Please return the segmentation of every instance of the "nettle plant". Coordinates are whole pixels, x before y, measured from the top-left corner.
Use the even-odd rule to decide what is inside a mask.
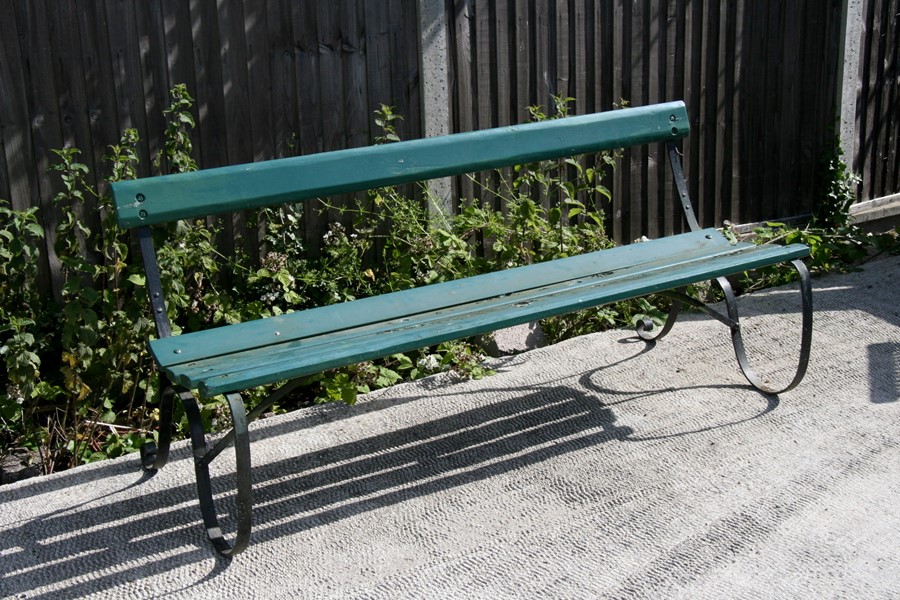
[[[19,446],[39,451],[45,472],[138,449],[154,414],[150,404],[157,380],[144,345],[153,328],[146,312],[144,275],[131,256],[131,240],[116,224],[106,183],[136,177],[139,161],[136,148],[140,138],[136,130],[126,129],[118,144],[110,146],[103,161],[110,174],[98,188],[90,184],[90,169],[78,160],[80,152],[76,147],[53,151],[58,160],[50,169],[59,174],[62,190],[52,199],[58,217],[54,247],[63,283],[57,302],[47,300],[37,281],[37,253],[45,234],[36,209],[16,211],[0,206],[0,234],[6,242],[0,250],[0,350],[5,368],[3,394],[0,398],[0,431],[4,448]],[[165,164],[171,173],[197,168],[190,157],[191,99],[183,85],[172,89],[173,104],[164,112],[169,122],[162,151],[152,162],[159,173]],[[192,273],[205,271],[211,245],[194,244],[195,238],[212,240],[206,230],[185,225],[177,236],[186,252],[169,251],[168,266]],[[187,294],[200,295],[194,278],[173,294],[176,306],[185,306]]]
[[[39,395],[41,361],[40,354],[46,342],[41,333],[45,324],[40,322],[46,313],[46,304],[37,287],[37,246],[45,235],[37,217],[37,207],[21,211],[12,210],[6,202],[0,201],[0,357],[5,368],[4,386],[0,393],[0,442],[4,447],[14,442],[25,421],[24,412],[31,407],[33,398]]]

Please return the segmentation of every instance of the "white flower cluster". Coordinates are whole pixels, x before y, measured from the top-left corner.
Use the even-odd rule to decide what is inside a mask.
[[[6,391],[8,397],[14,399],[15,403],[19,405],[24,404],[25,400],[24,396],[21,390],[18,385],[12,383],[8,383]],[[6,348],[4,345],[4,349]]]
[[[418,368],[427,372],[434,372],[439,370],[441,366],[441,356],[437,354],[430,354],[416,361]]]
[[[346,228],[339,222],[330,223],[329,230],[323,235],[322,239],[326,246],[332,243],[336,243],[340,237],[346,237]]]

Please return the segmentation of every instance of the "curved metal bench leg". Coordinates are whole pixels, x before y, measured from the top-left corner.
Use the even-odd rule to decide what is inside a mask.
[[[636,325],[636,333],[642,339],[649,342],[660,339],[669,333],[678,317],[683,303],[679,300],[671,297],[671,303],[668,315],[666,321],[661,329],[655,333],[651,333],[655,326],[652,320],[648,318],[640,319]],[[684,288],[678,288],[677,292],[681,293]]]
[[[247,417],[243,401],[239,394],[226,394],[232,418],[233,432],[224,442],[233,441],[235,450],[237,490],[236,501],[236,535],[230,544],[225,538],[220,526],[213,498],[212,486],[209,471],[209,465],[227,444],[219,443],[212,450],[208,450],[199,406],[192,394],[189,399],[183,398],[189,423],[201,513],[209,538],[218,553],[227,557],[233,556],[244,550],[249,543],[251,530],[252,490],[249,435]]]
[[[797,369],[792,380],[787,386],[779,388],[766,385],[754,370],[750,367],[742,337],[737,304],[735,295],[728,280],[723,277],[716,278],[718,283],[724,292],[728,315],[734,323],[730,328],[736,357],[743,373],[752,386],[768,394],[776,394],[788,391],[797,386],[803,378],[807,369],[810,352],[812,333],[812,297],[810,276],[807,268],[801,260],[793,260],[792,264],[800,276],[800,286],[802,309],[802,325],[800,353]]]
[[[163,374],[160,381],[161,392],[160,399],[160,417],[158,442],[151,440],[146,441],[140,448],[141,463],[144,470],[153,472],[162,468],[167,463],[172,436],[172,426],[174,407],[174,399],[175,391]],[[187,392],[180,392],[183,402],[185,394],[191,395]]]

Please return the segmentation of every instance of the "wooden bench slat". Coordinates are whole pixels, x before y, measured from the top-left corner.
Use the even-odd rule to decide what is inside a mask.
[[[586,153],[682,138],[689,133],[689,121],[683,101],[655,105],[402,142],[392,144],[344,150],[130,181],[114,182],[111,187],[120,226],[127,228],[211,215],[431,179],[445,176]]]
[[[759,246],[742,244],[714,249],[704,255],[693,255],[688,259],[676,255],[648,270],[645,264],[637,265],[613,276],[566,281],[472,302],[466,305],[423,312],[413,316],[282,343],[201,361],[171,366],[165,369],[177,383],[209,395],[271,383],[390,354],[414,349],[545,317],[644,295],[708,279],[718,275],[734,273],[804,256],[809,252],[805,246]]]
[[[423,310],[437,310],[490,297],[553,284],[602,272],[611,274],[624,268],[645,264],[648,268],[675,255],[689,257],[697,253],[709,253],[711,248],[729,248],[728,242],[715,228],[571,257],[563,261],[550,261],[477,276],[464,280],[444,282],[403,291],[401,295],[392,294],[355,300],[353,311],[340,304],[318,307],[314,318],[310,320],[308,310],[153,341],[151,347],[155,358],[163,367],[270,345],[276,342],[281,343],[406,316],[418,306]]]

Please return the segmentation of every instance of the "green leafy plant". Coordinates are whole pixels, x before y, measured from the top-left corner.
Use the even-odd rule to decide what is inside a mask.
[[[40,451],[45,472],[138,449],[155,417],[150,402],[156,390],[156,374],[146,352],[146,341],[154,330],[147,316],[145,278],[139,263],[131,259],[130,234],[118,228],[106,183],[137,177],[139,132],[128,128],[103,158],[110,174],[98,188],[90,184],[89,168],[77,159],[81,153],[75,148],[53,150],[58,160],[50,168],[60,176],[61,189],[53,200],[58,215],[54,251],[60,263],[63,282],[57,302],[47,302],[37,284],[37,247],[44,234],[36,208],[18,212],[0,205],[0,235],[5,239],[0,252],[0,319],[0,349],[5,367],[0,412],[4,447],[18,445]],[[194,327],[240,319],[230,297],[215,288],[214,229],[182,223],[173,227],[173,246],[162,250],[160,259],[170,271],[164,279],[178,284],[171,291],[172,317],[179,326]],[[168,122],[163,149],[153,162],[158,171],[183,172],[197,168],[191,156],[190,131],[195,124],[190,114],[192,101],[184,86],[174,86],[171,104],[164,112]],[[255,311],[258,307],[239,303],[241,309]],[[99,216],[86,220],[86,213]]]
[[[193,103],[193,99],[189,94],[185,84],[177,84],[170,90],[171,104],[162,111],[167,121],[163,148],[154,159],[154,166],[159,173],[165,172],[163,165],[168,164],[168,173],[180,173],[194,171],[198,168],[192,156],[192,144],[190,135],[195,126],[195,122],[191,110]]]
[[[37,287],[38,263],[37,244],[44,236],[44,231],[38,221],[36,207],[21,211],[12,210],[7,203],[0,201],[0,352],[6,371],[6,384],[0,394],[0,426],[6,439],[14,428],[13,424],[23,419],[23,411],[29,408],[36,392],[35,388],[40,379],[41,360],[39,354],[40,347],[39,322],[45,309],[45,304]]]

